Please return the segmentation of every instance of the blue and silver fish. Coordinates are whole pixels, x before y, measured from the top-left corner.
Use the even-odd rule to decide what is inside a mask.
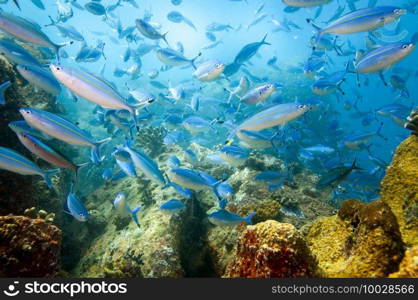
[[[25,65],[18,65],[16,68],[21,75],[28,81],[35,86],[47,92],[52,95],[57,96],[61,91],[61,87],[59,82],[55,78],[50,71],[37,66]]]
[[[159,206],[160,210],[166,214],[171,215],[176,214],[183,210],[185,206],[184,203],[176,199],[171,199]]]
[[[257,213],[253,212],[248,215],[248,216],[244,218],[236,214],[230,212],[224,209],[222,209],[208,215],[208,218],[211,223],[215,225],[222,226],[236,226],[245,223],[248,225],[252,225],[252,220],[251,222],[252,217]]]
[[[86,222],[89,218],[90,216],[88,211],[77,195],[73,192],[73,182],[70,186],[70,190],[68,195],[67,196],[67,200],[66,204],[67,204],[68,213],[74,217],[77,220],[81,222]]]
[[[13,63],[15,64],[22,65],[28,65],[41,67],[41,63],[26,50],[22,47],[17,44],[10,41],[4,40],[0,40],[0,54],[4,56]]]
[[[59,172],[59,169],[51,170],[44,170],[28,159],[13,150],[4,147],[0,147],[0,169],[10,171],[22,175],[38,175],[42,177],[45,181],[48,187],[51,188],[52,184],[51,177]]]
[[[91,155],[92,161],[99,164],[100,160],[99,149],[101,145],[109,141],[109,138],[99,141],[94,141],[91,137],[87,136],[85,132],[69,121],[52,113],[34,108],[21,108],[19,111],[29,125],[55,138],[74,145],[87,146],[92,148]]]
[[[127,202],[127,197],[125,193],[118,193],[113,202],[113,205],[117,212],[120,216],[125,216],[130,215],[134,221],[137,226],[140,227],[140,225],[137,214],[140,210],[143,207],[139,205],[139,206],[132,210],[129,206]]]

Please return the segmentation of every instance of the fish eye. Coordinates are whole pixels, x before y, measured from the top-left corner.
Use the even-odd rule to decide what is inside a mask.
[[[404,44],[402,47],[404,49],[406,49],[410,46],[408,44]]]

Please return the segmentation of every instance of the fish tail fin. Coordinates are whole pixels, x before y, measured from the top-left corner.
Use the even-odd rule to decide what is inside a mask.
[[[165,189],[171,187],[175,188],[175,187],[169,178],[166,173],[163,173],[163,175],[166,181],[166,182],[165,186],[161,189]]]
[[[361,168],[356,164],[357,162],[357,158],[355,159],[354,160],[352,164],[352,168],[351,166],[352,170],[363,170],[363,168]]]
[[[13,1],[18,8],[20,12],[21,10],[21,8],[19,2],[18,4],[18,0],[13,0]]]
[[[222,199],[219,201],[219,205],[220,209],[225,209],[227,204],[227,200],[226,199]]]
[[[109,137],[102,140],[100,140],[94,143],[92,148],[91,153],[92,162],[96,164],[98,164],[101,162],[100,153],[99,155],[100,149],[100,147],[111,140],[111,137]]]
[[[227,103],[229,104],[231,101],[234,95],[234,93],[230,90],[226,88],[222,88],[225,89],[223,90],[229,93],[229,95]]]
[[[44,170],[44,174],[43,177],[49,189],[50,188],[51,190],[52,186],[52,180],[51,178],[62,170],[58,169],[53,169],[51,170]]]
[[[267,39],[268,34],[266,33],[261,42],[261,44],[268,45],[272,45],[268,42],[266,42],[266,37]]]
[[[56,20],[55,22],[52,17],[49,15],[48,16],[49,20],[50,18],[51,23],[49,24],[44,25],[45,27],[54,26],[56,24]]]
[[[317,32],[316,38],[316,42],[318,42],[320,39],[323,33],[323,32],[322,28],[316,25],[312,19],[308,18],[307,20],[306,18],[307,23],[311,25]],[[315,46],[314,49],[312,50],[315,50]]]
[[[75,42],[72,41],[68,41],[70,42],[66,42],[61,44],[56,44],[54,45],[54,49],[56,53],[58,62],[60,62],[60,58],[59,51],[61,48],[66,46],[71,45]]]
[[[140,205],[138,206],[131,211],[131,214],[134,221],[138,227],[139,229],[140,227],[140,226],[137,214],[141,209],[143,207]]]
[[[195,62],[202,54],[202,52],[199,52],[199,54],[191,60],[191,64],[194,69],[196,70],[197,68],[195,64]]]
[[[170,46],[166,38],[166,37],[168,33],[168,31],[164,33],[161,37],[167,45],[169,48]]]
[[[5,103],[5,92],[7,88],[11,85],[11,82],[9,81],[8,81],[4,82],[4,83],[0,85],[0,105],[4,105]]]
[[[224,180],[220,180],[218,181],[211,185],[211,186],[216,197],[217,197],[220,201],[222,197],[220,196],[218,191],[217,188],[220,184],[224,182]]]
[[[386,140],[388,139],[381,134],[381,132],[384,124],[385,123],[381,122],[379,127],[377,131],[376,130],[376,135],[384,139],[385,140]]]
[[[138,118],[136,114],[136,110],[134,108],[132,115],[132,117],[134,121],[135,127],[137,131],[138,133],[139,131],[139,129]]]
[[[333,44],[333,48],[338,56],[342,56],[343,55],[343,51],[341,50],[341,46],[337,44],[338,38],[338,37],[337,35],[334,39]]]
[[[322,28],[315,24],[313,20],[309,18],[307,18],[306,21],[309,24],[319,33],[322,31]]]
[[[401,92],[401,96],[404,98],[410,98],[410,94],[408,89],[405,87]]]
[[[252,225],[252,219],[256,213],[255,211],[251,213],[246,217],[245,217],[244,221],[249,225]]]

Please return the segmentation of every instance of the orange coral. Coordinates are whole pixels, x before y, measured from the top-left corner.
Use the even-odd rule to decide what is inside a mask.
[[[248,226],[240,238],[235,258],[227,270],[226,277],[266,278],[271,277],[277,278],[298,277],[312,277],[317,276],[317,266],[315,258],[312,256],[302,236],[293,225],[270,220],[253,226]]]
[[[59,267],[58,263],[61,244],[61,230],[54,226],[47,223],[42,219],[32,219],[21,216],[0,216],[0,277],[55,277],[59,271]]]

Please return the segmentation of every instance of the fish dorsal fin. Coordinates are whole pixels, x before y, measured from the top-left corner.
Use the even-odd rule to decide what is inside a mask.
[[[115,91],[116,92],[118,92],[116,87],[115,84],[102,77],[98,76],[98,75],[84,69],[82,70],[99,81],[103,83],[111,89]]]
[[[41,26],[37,23],[34,21],[28,19],[22,18],[22,17],[11,14],[5,13],[8,17],[12,18],[19,23],[20,23],[23,25],[31,28],[38,31],[41,31]]]

